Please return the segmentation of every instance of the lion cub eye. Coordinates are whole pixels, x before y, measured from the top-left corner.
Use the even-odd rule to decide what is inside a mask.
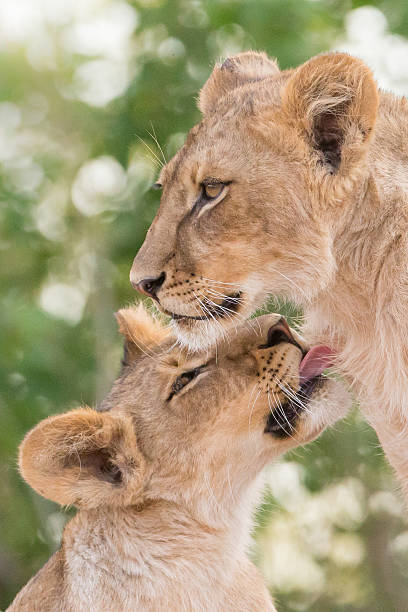
[[[171,388],[171,392],[166,401],[170,401],[174,395],[176,395],[194,379],[198,376],[205,366],[201,366],[189,371],[185,372],[178,376],[173,383]]]

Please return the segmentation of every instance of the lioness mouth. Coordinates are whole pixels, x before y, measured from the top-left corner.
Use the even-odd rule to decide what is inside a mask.
[[[333,364],[333,352],[328,346],[314,346],[304,356],[299,367],[299,372],[301,384],[297,393],[292,396],[289,396],[287,401],[276,408],[268,417],[264,432],[272,434],[276,437],[281,438],[289,437],[295,433],[295,428],[296,422],[299,416],[307,407],[309,401],[314,391],[324,384],[323,371]]]
[[[206,310],[206,314],[197,316],[181,315],[167,310],[164,312],[174,320],[207,320],[211,318],[222,318],[227,317],[237,312],[240,304],[241,293],[240,291],[226,297],[220,305],[217,305],[212,302],[206,302],[203,300],[202,308]]]

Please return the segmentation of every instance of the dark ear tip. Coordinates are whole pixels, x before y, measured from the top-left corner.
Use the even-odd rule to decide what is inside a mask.
[[[130,355],[129,347],[128,343],[125,338],[123,345],[123,355],[121,360],[121,364],[123,368],[128,366],[129,365]]]
[[[221,70],[235,71],[236,66],[234,62],[231,58],[227,58],[222,64],[221,66]]]

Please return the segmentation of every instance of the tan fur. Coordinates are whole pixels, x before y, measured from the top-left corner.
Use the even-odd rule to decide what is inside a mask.
[[[120,309],[115,315],[118,323],[120,333],[124,336],[125,341],[124,348],[124,360],[132,361],[137,356],[140,351],[147,352],[164,341],[169,334],[169,329],[162,325],[158,319],[146,311],[142,302],[136,307],[132,306],[124,309]]]
[[[313,393],[308,410],[301,412],[284,438],[264,431],[274,407],[284,405],[299,388],[299,364],[303,354],[299,347],[285,341],[267,346],[268,330],[280,320],[280,315],[269,315],[241,325],[233,342],[221,343],[217,349],[191,355],[174,347],[174,337],[156,347],[158,329],[142,312],[126,309],[117,318],[128,343],[131,328],[133,345],[121,374],[100,410],[80,409],[45,419],[28,434],[20,447],[20,473],[37,492],[60,503],[78,505],[79,511],[64,530],[61,548],[17,596],[9,610],[13,612],[141,611],[248,612],[275,609],[260,575],[246,555],[250,543],[251,515],[261,489],[260,474],[264,465],[287,450],[312,439],[345,412],[346,396],[340,383],[328,379]],[[174,395],[175,381],[184,373],[202,367],[198,375]],[[136,350],[142,336],[144,348]],[[295,339],[305,348],[301,337]]]
[[[180,341],[194,349],[212,344],[237,322],[261,305],[269,293],[285,296],[301,305],[306,313],[305,335],[312,342],[328,343],[338,350],[338,368],[354,388],[368,421],[373,425],[408,495],[408,303],[408,226],[408,101],[378,90],[369,68],[361,61],[342,53],[319,55],[293,71],[262,73],[265,57],[259,56],[261,75],[256,80],[231,80],[227,68],[234,65],[234,57],[211,77],[201,92],[205,117],[189,134],[186,144],[162,171],[163,194],[160,210],[132,267],[131,280],[135,285],[144,277],[167,276],[157,295],[161,309],[186,316],[173,322]],[[219,203],[200,208],[200,215],[191,210],[201,191],[200,183],[210,177],[229,183]],[[238,314],[231,306],[221,315],[198,321],[187,317],[208,314],[211,302],[220,305],[227,295],[237,298]],[[257,55],[249,54],[251,66]]]
[[[41,494],[62,505],[81,505],[86,502],[87,507],[97,507],[102,503],[122,506],[142,499],[141,484],[144,478],[145,460],[138,450],[133,429],[130,423],[111,414],[102,414],[88,408],[75,410],[67,414],[49,417],[30,432],[21,446],[20,465],[21,474],[28,483]],[[124,486],[120,488],[113,482],[96,479],[94,475],[100,470],[101,462],[100,451],[107,448],[110,450],[109,460],[120,470]]]
[[[228,93],[230,90],[249,82],[255,82],[272,75],[276,75],[279,71],[277,63],[267,57],[265,53],[259,53],[251,52],[242,53],[226,60],[222,63],[216,65],[205,88],[201,91],[198,104],[199,108],[204,114],[208,114],[216,109],[217,102],[220,97]]]

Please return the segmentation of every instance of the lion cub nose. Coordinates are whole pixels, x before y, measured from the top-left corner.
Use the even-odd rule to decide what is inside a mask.
[[[165,279],[165,273],[163,272],[159,277],[155,278],[146,278],[136,283],[132,281],[133,287],[140,292],[158,301],[157,294]]]
[[[271,348],[281,343],[287,343],[292,344],[301,350],[303,354],[304,351],[297,341],[295,339],[289,326],[284,317],[281,317],[279,321],[270,327],[268,331],[267,340],[266,344],[261,345],[259,348]]]
[[[286,320],[282,317],[277,323],[270,327],[268,331],[268,336],[267,341],[268,347],[272,347],[282,342],[295,343],[293,336]]]

